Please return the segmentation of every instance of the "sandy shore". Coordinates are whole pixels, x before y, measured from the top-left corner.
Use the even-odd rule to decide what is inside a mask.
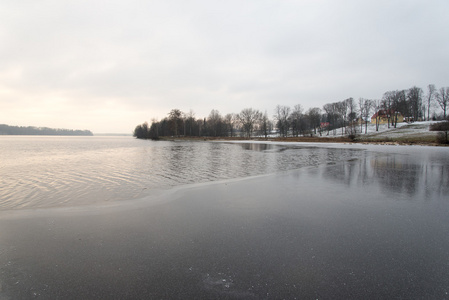
[[[273,175],[180,188],[152,198],[117,205],[30,211],[0,212],[0,299],[274,299],[320,299],[407,298],[443,299],[448,297],[449,219],[447,189],[434,192],[425,197],[425,191],[411,179],[395,181],[397,167],[389,165],[384,173],[373,173],[371,157],[364,161],[348,161],[340,164],[287,172]],[[400,169],[417,168],[411,157]],[[418,186],[413,192],[408,185]]]

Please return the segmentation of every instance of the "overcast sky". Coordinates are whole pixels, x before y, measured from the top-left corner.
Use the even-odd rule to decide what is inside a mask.
[[[0,124],[78,129],[88,129],[96,133],[131,133],[136,125],[155,118],[162,119],[174,107],[188,113],[191,109],[198,118],[207,117],[213,108],[222,114],[237,113],[249,106],[272,116],[276,105],[301,105],[306,109],[350,98],[380,99],[387,90],[406,89],[415,85],[424,89],[431,82],[438,87],[449,86],[449,1],[335,0],[322,1],[256,0],[196,1],[174,0],[148,1],[129,0],[123,1],[0,0]]]

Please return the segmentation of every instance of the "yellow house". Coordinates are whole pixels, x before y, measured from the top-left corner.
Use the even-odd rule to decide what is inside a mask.
[[[386,124],[388,123],[388,119],[390,116],[390,123],[393,122],[393,118],[396,114],[397,116],[397,123],[401,123],[404,122],[404,118],[400,112],[390,111],[384,110],[380,110],[374,114],[371,118],[371,123],[376,123],[376,118],[378,119],[378,123],[381,124]]]

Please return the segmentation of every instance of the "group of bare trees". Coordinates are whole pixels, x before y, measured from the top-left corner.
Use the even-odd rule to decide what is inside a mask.
[[[421,88],[414,86],[407,90],[402,90],[386,91],[381,100],[374,100],[359,98],[357,106],[352,97],[339,102],[326,104],[323,108],[327,116],[328,131],[337,128],[342,128],[342,134],[354,135],[356,131],[355,123],[360,124],[360,132],[363,132],[363,124],[365,124],[365,133],[367,133],[367,125],[371,120],[371,116],[374,116],[375,127],[377,131],[380,123],[380,118],[386,118],[388,126],[396,127],[398,122],[398,116],[401,115],[406,122],[443,119],[447,118],[447,109],[449,97],[449,87],[436,89],[434,84],[430,84],[425,94]],[[438,115],[435,111],[431,118],[430,111],[439,107],[442,111],[442,115]]]
[[[363,126],[367,134],[367,125],[371,120],[371,115],[380,116],[383,111],[383,116],[388,118],[388,126],[396,126],[400,113],[406,121],[430,120],[430,110],[440,107],[443,111],[442,116],[438,116],[435,112],[432,118],[446,118],[449,95],[449,87],[437,89],[432,83],[425,94],[421,88],[415,86],[407,90],[397,90],[385,92],[381,100],[374,100],[361,98],[357,101],[351,98],[336,102],[325,104],[322,109],[317,107],[311,108],[305,112],[303,106],[298,104],[293,107],[277,105],[271,120],[267,114],[252,108],[245,108],[239,113],[231,113],[223,115],[218,111],[213,109],[207,118],[196,118],[193,111],[185,113],[177,109],[172,109],[165,118],[159,121],[153,119],[150,125],[146,122],[136,127],[134,131],[134,136],[140,138],[149,138],[156,139],[160,136],[196,136],[225,137],[243,136],[250,138],[255,135],[266,137],[271,134],[276,134],[282,137],[319,134],[328,134],[332,131],[337,135],[337,129],[341,127],[341,135],[355,136],[358,132],[363,133]],[[375,120],[377,130],[379,124],[377,116]]]
[[[441,87],[438,92],[435,92],[435,99],[443,111],[443,118],[446,119],[447,119],[447,110],[449,99],[449,87]],[[433,86],[433,89],[435,89],[434,85],[430,85],[429,86],[429,93],[430,95],[431,86]]]
[[[189,136],[228,137],[243,136],[249,138],[255,135],[267,137],[275,132],[275,127],[282,131],[283,136],[291,135],[296,136],[307,134],[315,132],[319,126],[322,117],[320,108],[311,108],[305,114],[301,105],[296,105],[293,110],[286,106],[277,106],[274,121],[269,118],[268,114],[252,108],[245,108],[239,114],[231,113],[223,116],[217,110],[213,109],[207,118],[196,119],[192,111],[186,114],[178,109],[173,109],[169,112],[167,117],[159,121],[153,119],[151,125],[146,122],[137,126],[134,131],[134,136],[138,138],[152,139],[156,139],[161,136]]]
[[[336,128],[341,128],[341,134],[344,135],[344,134],[355,135],[356,127],[355,127],[358,117],[357,102],[352,98],[347,98],[347,99],[337,102],[325,104],[323,107],[325,113],[326,125],[324,128],[326,128],[329,135],[330,130],[336,130]],[[371,111],[371,106],[369,106],[368,115]]]
[[[156,139],[160,136],[198,136],[221,137],[242,135],[251,138],[256,131],[259,134],[267,136],[274,129],[266,113],[264,115],[258,110],[251,108],[247,108],[242,110],[239,114],[230,113],[223,116],[218,110],[213,109],[207,118],[195,118],[195,114],[191,111],[187,114],[182,112],[178,109],[172,109],[166,118],[159,121],[153,119],[151,125],[146,122],[136,127],[134,131],[134,136],[138,138],[147,138]]]
[[[317,134],[317,128],[319,128],[322,116],[321,113],[321,109],[316,107],[311,108],[305,113],[303,108],[299,103],[292,108],[285,106],[280,105],[276,106],[274,116],[273,115],[274,122],[273,122],[278,131],[279,135],[283,137],[292,136],[307,135],[312,133]]]
[[[438,90],[434,84],[429,84],[425,93],[421,88],[415,86],[407,90],[401,90],[389,91],[385,93],[380,104],[380,108],[392,112],[401,113],[407,121],[420,121],[435,119],[446,119],[447,115],[446,116],[449,97],[449,87],[443,87]],[[441,108],[442,112],[442,115],[438,116],[434,110],[433,116],[430,115],[431,110],[436,108]],[[394,121],[392,124],[395,125]]]

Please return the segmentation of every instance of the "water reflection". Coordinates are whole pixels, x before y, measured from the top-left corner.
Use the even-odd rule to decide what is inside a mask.
[[[405,193],[413,196],[420,188],[419,184],[420,176],[422,172],[422,165],[410,162],[402,156],[388,156],[371,160],[371,165],[378,180],[383,190],[393,193]]]
[[[287,148],[282,146],[270,144],[252,143],[243,143],[241,144],[240,144],[242,148],[246,150],[259,151],[269,151],[271,150],[282,151],[286,149]]]
[[[401,154],[376,153],[372,154],[364,153],[366,154],[356,159],[352,159],[342,163],[326,167],[323,171],[322,177],[346,184],[350,189],[359,186],[373,186],[378,187],[377,193],[386,199],[409,199],[419,197],[422,199],[427,200],[435,196],[447,195],[449,192],[449,165],[444,162],[448,159],[432,153],[415,155]]]
[[[44,207],[66,205],[73,206],[99,202],[125,200],[142,197],[155,189],[166,189],[174,186],[267,174],[309,167],[328,165],[324,170],[322,176],[350,186],[377,184],[382,193],[406,194],[411,195],[422,192],[429,197],[434,193],[447,193],[449,176],[447,152],[441,151],[426,151],[425,153],[401,154],[372,153],[363,149],[244,143],[233,143],[144,141],[127,138],[63,138],[53,137],[37,138],[29,137],[16,139],[9,137],[1,141],[1,150],[2,164],[0,170],[0,209]]]

